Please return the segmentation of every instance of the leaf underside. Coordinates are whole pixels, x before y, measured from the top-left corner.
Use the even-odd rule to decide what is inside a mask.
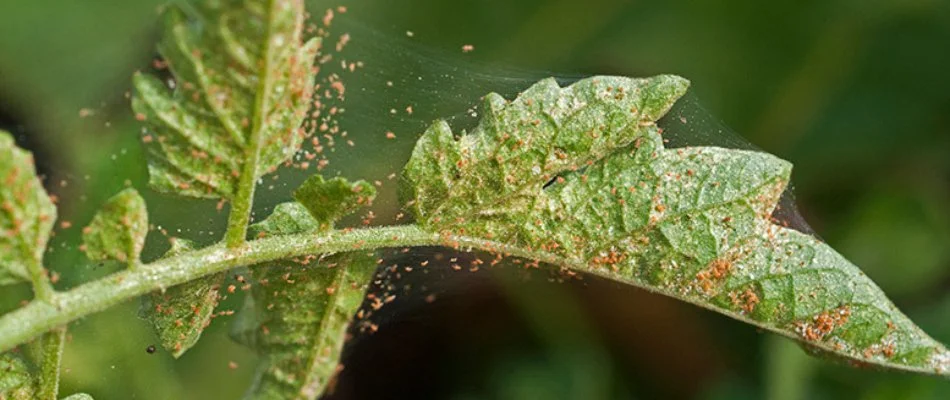
[[[144,119],[147,127],[145,135],[151,186],[159,191],[194,197],[231,199],[235,196],[244,165],[260,148],[260,160],[254,173],[256,178],[268,173],[297,152],[306,133],[299,128],[310,107],[314,72],[313,63],[320,45],[320,39],[302,42],[304,10],[300,0],[273,0],[266,2],[224,0],[198,2],[198,22],[191,20],[177,6],[169,6],[165,13],[165,35],[158,48],[176,79],[171,83],[146,74],[135,74],[133,108],[140,119]]]
[[[133,263],[137,262],[144,245],[148,230],[148,219],[145,201],[134,189],[128,188],[109,199],[96,214],[88,227],[83,230],[83,240],[86,254],[90,259],[99,261],[110,259],[128,263]]]
[[[314,399],[326,390],[338,370],[339,356],[346,338],[347,327],[363,300],[365,290],[376,268],[376,261],[372,254],[360,253],[343,253],[322,258],[312,257],[281,261],[253,268],[256,283],[232,330],[232,337],[261,353],[263,359],[258,366],[255,379],[245,398],[252,399]],[[276,235],[318,231],[326,227],[327,221],[319,222],[299,203],[285,203],[278,206],[270,217],[251,228],[262,235]],[[347,208],[348,198],[339,198],[323,205],[330,209]],[[365,185],[362,181],[355,184],[340,180],[348,188]]]
[[[905,317],[859,269],[818,239],[774,223],[771,216],[791,174],[791,164],[766,153],[710,147],[664,149],[661,130],[654,124],[688,88],[684,78],[661,76],[648,79],[593,77],[561,89],[553,79],[541,81],[510,102],[495,94],[486,95],[478,127],[457,139],[446,122],[435,122],[420,139],[405,170],[403,190],[419,225],[432,230],[492,240],[539,254],[552,254],[563,261],[562,266],[611,278],[683,300],[796,339],[813,348],[854,362],[933,374],[950,374],[950,353]]]
[[[153,292],[143,298],[142,307],[142,314],[148,319],[158,335],[164,349],[171,353],[173,357],[178,358],[197,343],[203,331],[210,323],[219,300],[220,286],[227,274],[219,273],[169,288],[164,291]],[[197,246],[187,240],[175,239],[172,248],[164,257],[169,257],[196,249]]]
[[[263,358],[258,367],[255,380],[246,397],[250,399],[314,399],[325,390],[338,369],[339,357],[350,321],[363,301],[365,289],[375,270],[376,262],[372,256],[362,253],[347,253],[310,261],[286,261],[256,268],[255,274],[259,283],[252,290],[253,302],[242,310],[243,318],[252,318],[255,323],[243,322],[244,326],[254,329],[235,333],[236,338],[261,353]]]
[[[0,285],[31,281],[30,268],[41,265],[43,254],[56,217],[56,209],[36,175],[32,154],[17,147],[11,135],[0,129]]]

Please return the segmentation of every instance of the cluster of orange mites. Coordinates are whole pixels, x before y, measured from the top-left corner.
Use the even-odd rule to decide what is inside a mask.
[[[626,255],[622,253],[612,250],[608,251],[601,256],[595,256],[591,259],[591,263],[597,266],[606,266],[611,268],[612,270],[617,271],[618,269],[618,264],[622,263],[626,259]]]
[[[705,269],[697,273],[696,276],[697,283],[704,293],[710,293],[714,287],[716,283],[727,277],[731,273],[733,266],[730,261],[723,259],[716,259]]]
[[[811,322],[802,322],[796,323],[796,332],[800,334],[803,338],[809,341],[819,341],[836,329],[846,324],[851,316],[851,310],[849,306],[844,306],[831,310],[823,312],[813,317]]]
[[[741,309],[747,314],[751,314],[755,309],[761,300],[756,292],[750,288],[746,288],[744,292],[739,293],[734,291],[729,293],[728,295],[733,305]]]
[[[881,354],[888,358],[892,358],[896,353],[896,344],[892,342],[888,342],[884,344],[875,344],[869,347],[864,350],[863,354],[865,358],[871,358],[878,354]]]

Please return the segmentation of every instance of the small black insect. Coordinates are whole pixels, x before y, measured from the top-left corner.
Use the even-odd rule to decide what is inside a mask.
[[[146,348],[146,351],[148,354],[152,354],[156,352],[156,346],[154,345],[150,345]]]

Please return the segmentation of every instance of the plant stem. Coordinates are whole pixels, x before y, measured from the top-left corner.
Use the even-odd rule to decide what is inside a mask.
[[[562,265],[570,263],[550,254],[533,252],[485,240],[463,237],[451,237],[425,231],[415,226],[397,226],[350,230],[339,230],[318,234],[304,234],[269,237],[248,242],[242,248],[230,249],[221,244],[144,264],[133,270],[126,270],[57,294],[52,302],[36,301],[0,317],[0,352],[8,350],[49,330],[139,296],[233,268],[255,265],[272,261],[314,254],[325,254],[359,250],[371,250],[388,247],[419,246],[444,246],[468,249],[475,248]]]
[[[28,264],[28,269],[32,284],[34,295],[37,299],[44,301],[50,301],[56,293],[50,282],[47,272],[40,261],[33,261]]]
[[[65,341],[65,336],[67,328],[65,324],[48,330],[36,344],[39,348],[40,365],[39,392],[36,398],[43,400],[57,400],[59,386],[60,368]],[[34,260],[29,266],[35,299],[33,303],[39,303],[49,305],[55,301],[57,293],[51,283],[47,272],[39,260]]]
[[[533,260],[542,263],[624,282],[649,292],[660,294],[713,311],[718,311],[716,307],[706,301],[650,285],[629,277],[618,276],[608,269],[594,268],[584,261],[564,258],[545,251],[527,249],[483,239],[427,231],[415,225],[406,225],[268,237],[248,242],[243,246],[233,249],[221,244],[144,264],[135,270],[126,270],[54,295],[51,302],[36,300],[14,311],[0,316],[0,352],[6,351],[54,328],[66,325],[75,320],[153,291],[160,290],[234,268],[258,265],[273,261],[309,255],[372,250],[391,247],[445,246],[461,251],[481,250],[491,253]],[[794,332],[778,328],[739,314],[726,314],[731,318],[790,339],[801,340]],[[866,359],[864,363],[910,372],[932,375],[946,376],[942,371],[930,368],[880,362],[875,359]],[[809,344],[816,349],[834,352],[835,348],[831,343],[813,342]]]
[[[39,393],[37,398],[43,400],[57,400],[61,370],[60,366],[65,342],[66,326],[64,325],[52,329],[45,334],[42,340],[42,357],[41,364]]]
[[[230,248],[235,248],[241,246],[246,239],[247,231],[256,183],[256,178],[254,173],[248,174],[248,170],[255,170],[247,167],[252,164],[256,167],[256,163],[247,162],[239,184],[237,196],[233,199],[231,209],[229,215],[227,230],[225,234],[225,244]]]

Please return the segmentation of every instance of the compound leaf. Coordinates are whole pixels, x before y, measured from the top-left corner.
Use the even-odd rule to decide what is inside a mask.
[[[43,256],[56,216],[56,208],[47,194],[36,174],[32,154],[17,147],[11,135],[4,131],[0,131],[0,286],[13,283],[34,281],[45,278],[42,263]]]
[[[574,269],[611,278],[686,301],[801,341],[810,348],[855,362],[932,374],[950,374],[950,353],[904,316],[860,270],[828,246],[813,237],[776,224],[770,218],[791,174],[791,164],[766,153],[710,147],[666,149],[656,122],[685,91],[688,83],[679,77],[661,76],[648,79],[593,77],[561,89],[554,80],[541,81],[510,102],[492,93],[485,98],[481,121],[473,132],[456,139],[446,122],[436,122],[421,137],[404,172],[408,205],[421,226],[430,230],[492,240]]]
[[[131,265],[135,265],[143,248],[148,231],[148,220],[146,204],[144,200],[135,189],[128,188],[109,199],[96,214],[89,225],[83,231],[83,242],[86,254],[90,259],[98,261],[112,259]]]
[[[225,0],[219,1],[203,0],[197,3],[198,18],[191,20],[177,6],[169,6],[165,13],[165,33],[159,49],[176,79],[167,83],[152,76],[138,73],[134,78],[135,94],[133,106],[138,118],[145,121],[148,129],[144,140],[148,145],[150,185],[159,191],[201,198],[234,198],[241,177],[252,174],[255,179],[274,169],[298,150],[306,133],[299,127],[310,109],[314,70],[313,64],[320,45],[319,38],[303,42],[302,34],[305,12],[302,0]]]
[[[321,258],[307,257],[297,260],[286,260],[252,269],[258,283],[253,287],[232,330],[232,337],[256,350],[264,357],[257,369],[256,379],[245,397],[251,399],[314,399],[324,391],[338,370],[339,358],[349,323],[364,297],[364,291],[375,272],[376,260],[368,253],[344,253]],[[376,191],[366,182],[351,183],[340,178],[325,182],[320,178],[308,180],[294,195],[298,200],[309,203],[310,208],[296,202],[278,205],[272,215],[250,228],[260,236],[316,232],[327,229],[337,218],[356,210],[356,205],[367,203]],[[322,206],[315,215],[311,212],[318,205]]]
[[[178,358],[197,343],[203,331],[210,323],[220,298],[220,287],[225,277],[225,273],[219,273],[172,287],[164,291],[154,292],[143,298],[142,312],[151,323],[157,334],[164,349],[171,353],[173,357]],[[198,248],[195,244],[187,240],[175,238],[172,243],[172,247],[164,257],[170,257]]]

